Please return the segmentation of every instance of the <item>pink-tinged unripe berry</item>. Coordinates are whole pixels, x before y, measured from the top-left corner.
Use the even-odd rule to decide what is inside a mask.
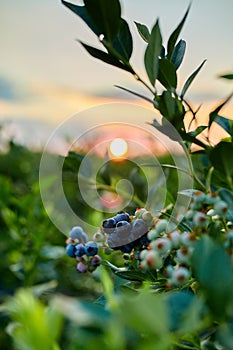
[[[190,277],[190,272],[187,268],[183,267],[179,267],[173,271],[172,276],[170,280],[170,283],[175,286],[179,286],[183,285],[188,282],[188,281]]]
[[[205,203],[209,205],[213,205],[219,201],[220,199],[220,198],[216,193],[212,192],[210,194],[209,192],[206,196]]]
[[[216,214],[222,217],[226,216],[228,211],[228,206],[226,202],[224,201],[218,201],[214,206],[214,210]]]
[[[209,223],[209,219],[207,215],[201,212],[196,212],[193,218],[193,222],[194,226],[198,228],[198,227],[201,228],[206,227]]]
[[[194,191],[193,198],[194,202],[198,203],[202,203],[204,202],[206,198],[206,194],[201,191],[196,191],[195,193]]]
[[[193,249],[192,247],[182,247],[176,251],[176,260],[180,263],[189,264],[190,262],[190,260]]]
[[[88,270],[88,266],[82,262],[80,261],[77,265],[77,271],[81,273],[83,273],[87,271]]]
[[[155,251],[149,250],[151,251],[148,251],[145,257],[145,260],[148,268],[151,269],[156,269],[161,267],[162,265],[162,260],[159,254]]]
[[[196,234],[193,232],[185,232],[181,234],[181,241],[183,245],[187,247],[194,246],[196,242]]]
[[[158,253],[162,255],[166,255],[170,252],[171,246],[171,241],[167,238],[159,238],[151,242],[151,246],[152,250],[154,250],[158,252]]]
[[[149,231],[147,235],[148,239],[152,241],[153,240],[157,238],[158,238],[159,234],[156,229],[152,229],[154,230]]]
[[[99,232],[96,232],[93,236],[93,241],[100,243],[105,241],[105,237],[103,233],[98,231]]]
[[[168,235],[169,240],[170,239],[172,246],[172,248],[178,248],[180,246],[181,240],[181,235],[179,231],[176,230],[172,232]]]

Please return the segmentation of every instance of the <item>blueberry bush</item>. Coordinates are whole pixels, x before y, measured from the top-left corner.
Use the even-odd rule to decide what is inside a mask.
[[[98,230],[93,234],[78,226],[70,227],[66,242],[66,271],[62,266],[62,277],[82,281],[80,276],[87,278],[92,289],[98,286],[100,292],[97,299],[91,301],[75,296],[76,283],[70,293],[58,289],[58,293],[48,293],[50,285],[33,289],[31,282],[30,289],[19,289],[16,294],[5,302],[2,308],[2,314],[10,320],[7,331],[14,341],[14,346],[19,349],[115,349],[119,350],[130,349],[216,349],[229,350],[233,349],[233,170],[231,161],[233,129],[232,120],[221,116],[221,110],[231,97],[232,93],[215,108],[210,111],[207,125],[198,125],[197,117],[201,112],[200,108],[195,109],[186,97],[187,91],[206,61],[201,63],[187,79],[181,90],[177,89],[178,72],[185,54],[186,42],[179,38],[190,9],[188,8],[179,24],[170,36],[166,46],[163,42],[158,19],[151,30],[141,23],[135,23],[138,32],[145,45],[144,63],[148,81],[141,78],[130,62],[133,49],[133,40],[127,21],[121,17],[121,8],[119,0],[85,0],[83,7],[62,0],[64,5],[81,18],[98,38],[104,50],[79,42],[91,56],[128,73],[150,93],[150,98],[127,88],[120,88],[146,100],[162,117],[160,124],[155,118],[150,124],[174,141],[176,134],[168,132],[167,125],[171,125],[181,137],[181,142],[190,157],[194,187],[181,192],[189,201],[188,209],[181,215],[173,216],[175,189],[167,188],[168,194],[165,208],[155,215],[152,208],[146,207],[144,179],[137,169],[126,167],[130,172],[134,171],[142,181],[128,207],[110,217],[104,214],[95,216],[90,207],[86,207],[89,219],[100,219]],[[114,183],[114,172],[107,172],[97,177],[99,188],[117,193]],[[211,128],[216,123],[229,135],[213,144],[210,140]],[[77,171],[74,165],[81,156],[72,152],[65,158],[64,173]],[[170,181],[176,180],[174,173],[178,169],[167,157]],[[81,208],[85,213],[85,207],[76,207],[72,193],[67,187],[67,195],[75,211]],[[229,73],[222,79],[232,79],[233,75]],[[187,114],[192,115],[188,124],[186,121]],[[41,255],[41,247],[38,242],[37,251]]]

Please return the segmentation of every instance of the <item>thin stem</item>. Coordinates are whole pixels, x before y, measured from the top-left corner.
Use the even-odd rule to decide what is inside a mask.
[[[156,91],[151,88],[136,72],[134,75],[136,80],[140,82],[154,95],[156,95]]]

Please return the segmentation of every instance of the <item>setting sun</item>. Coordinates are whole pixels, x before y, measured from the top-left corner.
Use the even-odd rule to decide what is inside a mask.
[[[111,154],[115,157],[121,157],[125,155],[127,153],[128,149],[128,145],[126,141],[124,139],[120,138],[115,138],[115,139],[111,141],[110,146],[110,150]]]

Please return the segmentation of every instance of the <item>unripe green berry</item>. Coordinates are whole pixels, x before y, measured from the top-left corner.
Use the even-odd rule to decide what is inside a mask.
[[[148,251],[145,257],[145,260],[148,268],[151,269],[156,269],[161,267],[162,265],[162,259],[158,253],[158,252],[150,250],[151,251]]]
[[[215,203],[214,208],[214,212],[215,210],[216,214],[222,217],[225,217],[227,214],[228,210],[228,206],[226,202],[224,201],[217,201],[219,202]]]
[[[164,219],[160,219],[156,224],[156,230],[158,233],[159,234],[164,231],[166,231],[166,229],[168,225],[168,221]]]

